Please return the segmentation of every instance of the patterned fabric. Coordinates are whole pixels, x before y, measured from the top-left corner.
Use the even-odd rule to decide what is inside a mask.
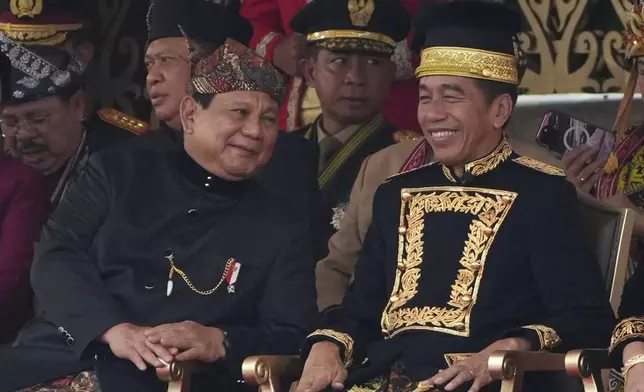
[[[282,102],[286,92],[286,82],[278,70],[268,62],[237,41],[228,38],[224,44],[209,55],[205,54],[203,48],[186,36],[190,53],[190,60],[194,65],[194,72],[188,86],[189,94],[215,94],[236,91],[254,91],[267,93],[278,102]]]
[[[597,182],[595,190],[595,195],[600,201],[604,201],[618,193],[625,193],[633,204],[639,208],[644,210],[644,124],[639,124],[630,128],[623,139],[616,148],[615,153],[618,163],[618,169],[613,175],[606,175]],[[631,260],[629,264],[629,270],[633,270],[636,262],[644,259],[644,246],[642,246],[642,239],[638,238],[633,244],[631,251]]]
[[[16,391],[17,392],[102,392],[95,371],[86,371],[78,374],[65,377],[49,382],[26,388]]]
[[[387,376],[382,376],[361,385],[352,387],[348,392],[411,392],[415,390],[419,387],[419,381],[413,381],[406,376],[404,370],[402,363],[396,362],[392,368],[391,373]]]

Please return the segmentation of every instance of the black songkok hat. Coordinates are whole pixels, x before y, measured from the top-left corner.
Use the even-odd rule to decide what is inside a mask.
[[[520,72],[518,68],[518,50],[516,37],[521,27],[521,17],[519,13],[505,5],[500,3],[481,0],[455,0],[450,2],[436,3],[427,3],[421,6],[413,23],[414,36],[411,49],[418,50],[422,48],[420,65],[416,71],[417,77],[436,75],[448,75],[468,77],[507,83],[518,85],[520,81]]]
[[[291,30],[306,35],[307,42],[330,50],[359,51],[372,51],[390,54],[394,51],[396,43],[404,39],[410,31],[410,14],[398,0],[313,0],[297,13],[290,22]]]
[[[26,46],[8,38],[4,33],[0,33],[0,50],[4,56],[0,64],[2,64],[2,105],[9,105],[23,103],[62,93],[66,91],[76,91],[82,87],[82,68],[79,61],[62,48],[50,46]]]
[[[97,0],[0,0],[0,30],[9,38],[23,45],[41,45],[54,46],[64,43],[68,37],[68,33],[82,29],[95,14]]]
[[[176,37],[184,37],[179,26],[180,24],[193,40],[203,43],[209,43],[217,47],[223,44],[228,37],[247,45],[250,41],[253,32],[251,24],[239,14],[240,0],[152,0],[147,15],[148,37],[148,44],[157,39]]]

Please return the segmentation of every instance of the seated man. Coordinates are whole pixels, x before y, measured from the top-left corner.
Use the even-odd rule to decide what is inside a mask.
[[[576,192],[557,169],[515,153],[503,135],[502,128],[510,116],[517,96],[518,72],[511,39],[520,26],[519,16],[500,4],[469,0],[459,0],[428,6],[420,12],[414,41],[424,46],[417,74],[420,84],[419,121],[437,162],[393,177],[376,191],[373,204],[373,219],[356,269],[354,282],[345,299],[340,315],[308,337],[309,349],[298,391],[319,391],[329,387],[341,389],[357,385],[372,391],[425,391],[439,385],[442,391],[495,391],[486,367],[489,356],[495,350],[566,350],[574,348],[606,346],[615,322],[596,262],[592,258],[578,220]]]
[[[245,385],[237,383],[243,358],[256,353],[296,354],[315,317],[314,267],[307,226],[293,221],[277,199],[251,179],[269,160],[278,134],[277,113],[286,86],[278,70],[232,38],[218,48],[196,46],[191,42],[190,60],[195,69],[181,106],[183,148],[178,151],[128,151],[112,148],[90,158],[85,170],[51,217],[36,247],[32,276],[33,288],[54,329],[43,327],[31,342],[25,338],[20,346],[0,354],[0,368],[13,370],[0,377],[0,390],[15,389],[70,375],[74,383],[92,383],[82,390],[121,391],[162,391],[165,386],[157,380],[153,369],[174,361],[196,360],[207,364],[209,378],[204,389],[228,391],[244,390]],[[212,22],[229,37],[250,36],[250,25],[243,19],[222,9]],[[191,31],[188,16],[181,25],[188,35]],[[48,333],[49,347],[39,344]]]
[[[361,8],[353,9],[353,0],[311,1],[295,15],[290,24],[294,32],[305,35],[307,40],[307,56],[302,62],[302,71],[308,85],[314,87],[320,100],[322,114],[310,125],[294,132],[308,138],[318,151],[318,183],[322,196],[321,220],[317,231],[316,251],[319,259],[326,256],[328,239],[337,230],[339,221],[349,200],[349,195],[362,161],[365,157],[394,143],[393,135],[395,128],[383,120],[380,112],[394,80],[396,65],[391,59],[397,41],[402,41],[409,32],[410,16],[404,6],[397,1],[379,0],[370,0]]]

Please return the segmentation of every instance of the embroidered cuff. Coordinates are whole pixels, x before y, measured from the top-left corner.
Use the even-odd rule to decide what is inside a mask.
[[[615,349],[616,347],[625,341],[636,338],[644,339],[644,318],[640,317],[632,317],[621,320],[615,328],[612,335],[609,351],[611,354]]]
[[[561,340],[559,336],[555,330],[547,326],[541,325],[529,325],[521,327],[524,329],[527,329],[535,332],[539,340],[540,347],[539,351],[545,350],[549,350],[561,344]]]
[[[351,365],[353,358],[353,350],[354,342],[353,338],[349,335],[345,333],[338,332],[334,330],[330,329],[318,329],[309,335],[306,339],[324,340],[324,338],[330,339],[339,344],[343,350],[341,354],[345,368],[347,368]]]
[[[274,32],[269,32],[260,40],[256,46],[255,51],[256,54],[262,57],[269,62],[273,62],[273,53],[275,46],[285,38],[284,36],[278,33]]]

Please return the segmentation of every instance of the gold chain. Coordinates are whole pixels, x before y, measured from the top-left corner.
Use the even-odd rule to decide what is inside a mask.
[[[164,257],[170,262],[169,281],[171,281],[174,273],[176,272],[179,276],[181,276],[190,289],[200,295],[205,296],[211,295],[213,293],[219,288],[224,281],[229,271],[230,267],[235,260],[232,258],[228,259],[223,273],[220,280],[216,286],[210,290],[204,291],[197,289],[191,281],[183,271],[175,266],[174,262],[175,254],[171,254]]]

